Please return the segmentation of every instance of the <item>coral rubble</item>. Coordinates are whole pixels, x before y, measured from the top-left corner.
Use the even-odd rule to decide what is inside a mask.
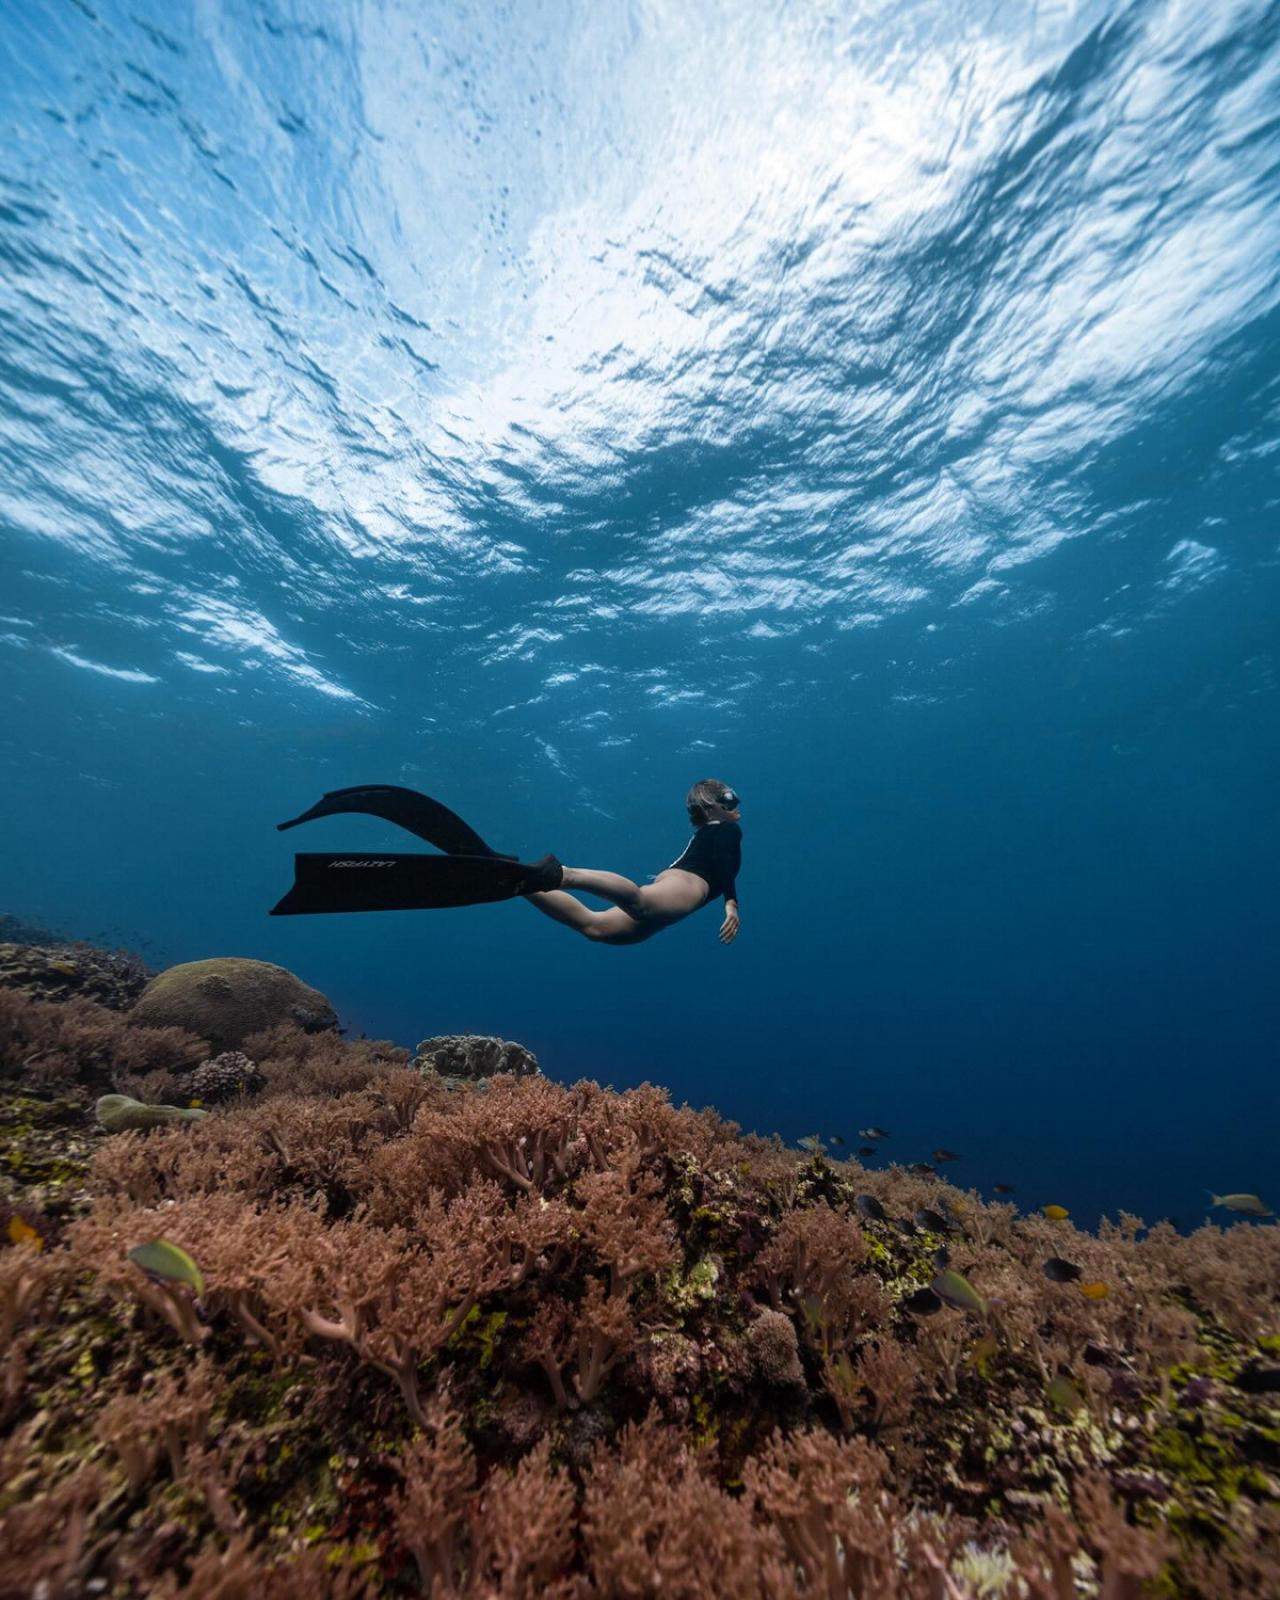
[[[676,1108],[651,1084],[622,1093],[506,1072],[476,1086],[417,1071],[398,1047],[278,1024],[243,1036],[226,1071],[253,1084],[198,1123],[108,1136],[91,1122],[96,1093],[180,1099],[209,1036],[144,1026],[81,997],[58,1002],[0,988],[0,1120],[6,1139],[0,1206],[0,1595],[347,1597],[420,1594],[481,1600],[760,1596],[768,1600],[1057,1600],[1277,1594],[1280,1522],[1280,1230],[1244,1223],[1182,1235],[1126,1216],[1091,1235],[897,1168],[875,1173],[743,1133],[713,1112]],[[973,1295],[924,1298],[943,1235],[906,1218],[945,1219],[951,1268]],[[1095,1295],[1044,1275],[1049,1257],[1070,1257]]]

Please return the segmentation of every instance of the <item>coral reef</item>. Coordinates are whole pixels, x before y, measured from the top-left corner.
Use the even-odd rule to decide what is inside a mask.
[[[0,987],[18,989],[31,996],[57,1001],[79,995],[111,1009],[124,1011],[132,1007],[154,974],[139,958],[125,951],[103,951],[81,942],[44,940],[38,943],[19,940],[0,944]]]
[[[140,1025],[152,1027],[178,1027],[205,1039],[219,1052],[240,1048],[248,1036],[290,1021],[308,1031],[325,1031],[337,1028],[337,1017],[326,998],[283,968],[270,963],[233,957],[220,957],[173,966],[150,980],[134,1005],[132,1019]]]
[[[127,1093],[144,1077],[190,1080],[190,1035],[134,1030],[114,1012],[0,991],[0,1116],[11,1139],[0,1201],[0,1596],[413,1596],[491,1600],[746,1596],[772,1600],[1035,1600],[1260,1597],[1280,1592],[1280,1232],[1274,1224],[1206,1227],[1189,1236],[1123,1216],[1093,1235],[963,1193],[940,1178],[799,1154],[643,1086],[623,1093],[508,1073],[451,1088],[391,1045],[275,1026],[243,1041],[263,1085],[192,1125],[110,1135],[92,1131],[90,1081]],[[944,1234],[917,1219],[944,1222],[950,1268],[973,1293],[924,1297]],[[1053,1256],[1081,1266],[1079,1283],[1045,1276]]]
[[[419,1045],[412,1064],[417,1070],[434,1072],[444,1078],[465,1081],[474,1081],[502,1074],[525,1076],[538,1073],[540,1069],[535,1056],[521,1044],[481,1035],[450,1035],[423,1040]]]

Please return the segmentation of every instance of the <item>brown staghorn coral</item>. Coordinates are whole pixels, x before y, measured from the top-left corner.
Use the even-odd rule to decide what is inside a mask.
[[[0,1444],[0,1600],[30,1600],[31,1595],[46,1595],[55,1600],[78,1593],[86,1570],[87,1544],[91,1508],[102,1498],[106,1485],[104,1472],[95,1464],[81,1464],[50,1482],[37,1485],[31,1483],[29,1455],[41,1422],[38,1417]]]
[[[706,1465],[681,1439],[672,1437],[654,1411],[643,1422],[626,1426],[615,1445],[598,1444],[592,1456],[584,1490],[581,1523],[593,1593],[630,1600],[661,1594],[671,1600],[704,1600],[713,1594],[749,1596],[760,1594],[760,1553],[771,1545],[770,1534],[754,1526],[748,1504],[723,1492],[715,1483]]]
[[[21,1077],[28,1086],[44,1092],[77,1088],[87,1095],[128,1087],[135,1077],[184,1064],[194,1065],[208,1056],[202,1039],[175,1027],[151,1028],[131,1024],[125,1016],[84,997],[58,1003],[38,1000],[16,990],[0,988],[0,1077]]]
[[[239,1047],[255,1062],[266,1083],[265,1095],[339,1096],[368,1089],[387,1068],[405,1068],[410,1052],[390,1042],[364,1039],[345,1040],[333,1032],[313,1032],[291,1023],[283,1023],[245,1036]]]
[[[180,1383],[173,1372],[146,1373],[138,1393],[118,1393],[99,1412],[95,1426],[97,1437],[118,1456],[126,1472],[131,1488],[138,1489],[149,1479],[162,1456],[166,1454],[173,1479],[182,1477],[188,1447],[204,1443],[217,1389],[208,1361],[195,1362]]]
[[[335,1570],[312,1551],[274,1560],[247,1536],[233,1537],[224,1550],[213,1546],[200,1552],[183,1578],[168,1570],[149,1590],[149,1600],[322,1600],[364,1600],[374,1591],[368,1576]]]
[[[634,1280],[669,1270],[678,1258],[675,1230],[665,1204],[660,1180],[639,1170],[640,1152],[632,1151],[618,1157],[618,1163],[605,1171],[585,1173],[575,1181],[572,1194],[581,1207],[581,1228],[597,1260],[609,1267],[610,1293],[617,1296]]]
[[[866,1247],[862,1229],[851,1216],[833,1211],[829,1205],[821,1204],[808,1211],[788,1210],[765,1248],[756,1257],[751,1270],[752,1281],[765,1286],[774,1309],[783,1309],[784,1303],[795,1305],[810,1295],[824,1300],[865,1257]]]
[[[34,1240],[0,1248],[0,1359],[7,1359],[15,1334],[23,1325],[49,1321],[55,1314],[58,1301],[65,1290],[70,1276],[66,1254],[45,1252],[42,1241]]]
[[[553,1465],[550,1439],[543,1439],[511,1469],[499,1469],[490,1475],[481,1492],[473,1520],[471,1568],[473,1589],[490,1600],[525,1600],[536,1595],[541,1600],[574,1600],[588,1591],[581,1575],[568,1575],[574,1558],[577,1489],[567,1470]]]
[[[425,1435],[409,1444],[399,1458],[405,1485],[394,1501],[393,1513],[397,1534],[417,1562],[422,1592],[435,1600],[460,1595],[463,1565],[462,1535],[471,1517],[477,1476],[474,1453],[465,1435],[462,1414],[452,1407],[446,1392],[434,1397],[419,1421]]]

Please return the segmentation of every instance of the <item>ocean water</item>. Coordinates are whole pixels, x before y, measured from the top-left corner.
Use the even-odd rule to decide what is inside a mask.
[[[465,1029],[522,1040],[558,1080],[645,1081],[784,1138],[888,1127],[877,1161],[955,1149],[954,1181],[1064,1204],[1084,1223],[1123,1209],[1195,1226],[1211,1189],[1277,1193],[1277,778],[1280,773],[1280,9],[1264,3],[535,4],[38,0],[0,16],[0,911],[142,951],[155,966],[226,953],[282,962],[331,996],[349,1030],[401,1041]],[[398,782],[440,797],[501,849],[648,878],[684,848],[686,788],[711,775],[743,794],[742,933],[723,947],[712,908],[638,947],[593,946],[519,902],[448,911],[271,920],[297,849],[410,849],[414,841],[367,817],[274,830],[334,786]]]

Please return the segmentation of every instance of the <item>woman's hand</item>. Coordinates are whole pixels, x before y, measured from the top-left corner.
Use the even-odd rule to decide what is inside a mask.
[[[719,933],[720,942],[727,944],[733,941],[739,931],[740,919],[736,902],[726,902],[726,914]]]

